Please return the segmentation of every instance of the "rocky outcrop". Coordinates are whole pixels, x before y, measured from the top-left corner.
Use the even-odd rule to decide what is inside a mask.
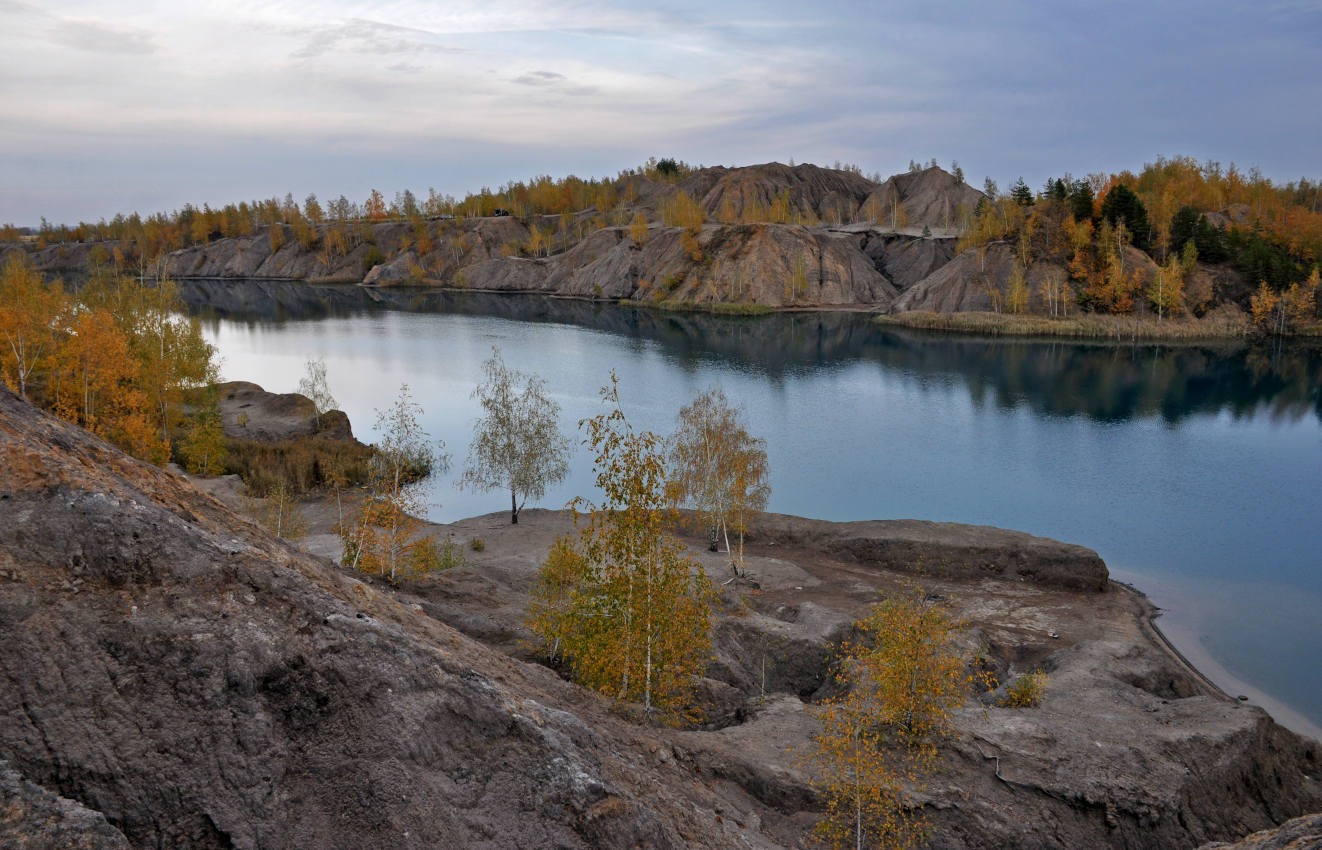
[[[1037,585],[1092,592],[1105,592],[1109,583],[1108,568],[1096,552],[1085,547],[998,528],[907,519],[836,523],[765,513],[756,520],[753,532],[763,539],[824,552],[840,559],[880,569],[944,578],[990,578],[1009,581],[1030,581]]]
[[[218,385],[218,403],[224,435],[229,438],[268,443],[319,435],[327,439],[353,440],[352,430],[346,414],[337,410],[318,415],[315,404],[307,397],[296,393],[274,394],[251,382],[235,381]]]
[[[1314,814],[1293,819],[1276,828],[1257,832],[1235,843],[1214,842],[1202,846],[1199,850],[1322,850],[1322,814]]]
[[[74,801],[55,795],[25,779],[0,758],[0,847],[28,850],[130,850],[130,845],[123,834],[108,824],[104,816]]]
[[[502,517],[478,517],[446,530],[488,540],[470,564],[401,589],[344,572],[273,539],[176,475],[149,467],[0,390],[0,661],[0,792],[0,836],[41,846],[42,836],[95,837],[136,847],[799,847],[820,806],[802,753],[816,726],[810,698],[826,681],[828,646],[864,609],[912,580],[866,548],[880,539],[928,540],[933,564],[944,540],[971,553],[992,542],[992,530],[940,526],[890,529],[769,517],[750,541],[748,568],[759,584],[726,584],[719,612],[717,659],[701,689],[713,709],[705,731],[636,726],[542,666],[522,662],[526,593],[547,546],[570,522],[556,512],[532,511],[514,527]],[[1183,847],[1232,838],[1322,806],[1322,750],[1273,724],[1262,711],[1225,698],[1196,676],[1150,632],[1151,611],[1132,593],[1069,589],[1040,564],[1087,573],[1087,552],[1026,537],[1007,545],[1015,564],[1002,572],[934,571],[923,578],[927,598],[966,618],[985,664],[1006,678],[1037,667],[1052,681],[1039,709],[1021,710],[971,703],[957,713],[958,736],[942,748],[943,768],[909,793],[932,821],[934,847]],[[725,556],[697,547],[709,574],[721,573]],[[487,647],[450,626],[450,621],[493,642]]]
[[[994,529],[925,523],[831,523],[767,514],[753,528],[747,543],[746,578],[731,578],[724,553],[708,553],[699,532],[685,539],[710,575],[726,577],[716,632],[716,659],[707,674],[746,697],[741,707],[722,700],[719,728],[658,738],[658,752],[702,776],[724,779],[769,808],[757,811],[764,828],[806,828],[816,807],[803,754],[817,729],[812,702],[831,692],[831,647],[872,604],[920,583],[929,604],[946,606],[968,625],[964,640],[982,668],[998,677],[1001,686],[957,710],[955,735],[942,746],[942,766],[911,793],[933,825],[932,847],[1115,848],[1191,848],[1205,841],[1231,839],[1322,806],[1322,747],[1276,725],[1262,710],[1225,697],[1170,650],[1152,626],[1153,609],[1142,597],[1117,584],[1095,585],[1106,570],[1090,550]],[[496,516],[476,517],[437,530],[457,537],[482,536],[486,547],[467,564],[409,589],[426,612],[515,655],[528,651],[522,611],[541,556],[571,520],[551,511],[526,511],[517,527]],[[1043,700],[1034,710],[1002,707],[1006,684],[1034,669],[1050,676]],[[893,557],[874,557],[871,547],[892,541],[918,559],[896,572]],[[979,568],[999,545],[1022,572]]]
[[[775,307],[862,306],[886,311],[895,296],[949,260],[951,240],[915,238],[926,223],[953,233],[951,214],[979,193],[937,168],[894,177],[879,185],[853,171],[769,163],[743,168],[703,168],[675,184],[634,175],[616,182],[621,205],[611,212],[614,227],[594,207],[569,216],[435,218],[410,222],[355,222],[323,224],[300,241],[291,226],[264,226],[249,234],[211,239],[165,255],[151,271],[180,280],[242,279],[364,283],[371,286],[428,285],[506,292],[541,292],[576,297],[712,304],[733,303]],[[52,246],[32,253],[33,265],[48,273],[82,273],[112,260],[114,244]],[[707,225],[687,237],[680,229],[660,226],[664,204],[679,192],[685,192],[707,211]],[[884,235],[877,204],[894,200],[910,212],[907,236]],[[653,224],[645,238],[635,242],[623,224],[642,211]],[[771,221],[806,221],[813,226],[776,224]]]
[[[707,225],[694,237],[681,228],[651,227],[641,245],[633,240],[625,227],[602,229],[566,253],[543,259],[498,258],[464,268],[462,282],[467,288],[506,292],[543,292],[583,297],[651,301],[675,301],[694,304],[747,303],[778,307],[800,305],[835,306],[866,304],[884,310],[896,296],[896,290],[861,249],[862,237],[851,233],[839,233],[793,225],[757,224],[728,226]]]
[[[731,805],[713,788],[683,777],[673,765],[658,765],[637,742],[638,732],[544,668],[519,664],[470,640],[377,590],[269,537],[175,475],[145,466],[0,390],[0,640],[0,754],[27,783],[98,813],[134,847],[247,848],[290,847],[767,847],[780,843],[716,816]]]

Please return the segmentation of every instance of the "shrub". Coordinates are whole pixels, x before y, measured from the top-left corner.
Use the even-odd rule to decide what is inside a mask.
[[[1039,670],[1023,674],[1017,677],[1009,687],[1002,703],[1003,707],[1016,708],[1032,708],[1037,707],[1043,697],[1049,680],[1046,674]]]
[[[481,538],[474,538],[470,541],[470,545],[473,551],[477,552],[481,552],[485,550],[485,541]]]

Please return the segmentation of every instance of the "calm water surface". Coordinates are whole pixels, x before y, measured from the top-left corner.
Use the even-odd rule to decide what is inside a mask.
[[[446,442],[455,466],[433,482],[431,517],[443,521],[507,508],[506,493],[472,494],[455,489],[478,408],[469,397],[493,345],[513,368],[540,373],[561,405],[565,430],[599,411],[598,391],[615,370],[625,411],[635,426],[670,433],[678,409],[707,387],[718,384],[744,410],[749,429],[767,439],[772,483],[770,510],[832,520],[910,517],[1000,526],[1087,545],[1101,553],[1116,576],[1143,588],[1167,611],[1161,623],[1178,644],[1225,686],[1276,706],[1280,719],[1318,736],[1322,721],[1322,356],[1317,348],[1255,348],[1232,344],[1175,347],[980,340],[882,330],[855,314],[804,314],[748,319],[678,316],[541,298],[390,292],[264,284],[190,284],[188,298],[211,305],[204,313],[208,338],[220,349],[225,379],[254,381],[273,391],[293,391],[309,357],[325,358],[332,390],[363,439],[372,439],[371,425],[406,381],[424,410],[428,432]],[[580,450],[567,481],[541,503],[554,508],[591,489],[590,459]]]

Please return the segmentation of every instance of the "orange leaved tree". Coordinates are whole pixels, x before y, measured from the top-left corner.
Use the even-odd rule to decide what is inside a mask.
[[[927,830],[923,816],[904,804],[904,786],[920,785],[922,774],[934,765],[939,740],[950,732],[952,713],[969,692],[971,681],[955,640],[961,624],[915,590],[880,604],[855,625],[854,636],[841,643],[837,678],[846,691],[827,701],[820,715],[821,731],[814,739],[813,755],[820,770],[819,783],[827,802],[827,817],[818,825],[818,834],[834,847],[910,848],[921,845]]]
[[[620,408],[615,375],[601,396],[612,409],[582,423],[595,454],[596,484],[605,496],[601,505],[573,501],[577,531],[557,540],[540,572],[529,608],[529,625],[552,656],[565,661],[579,682],[620,700],[640,703],[647,716],[657,713],[668,719],[682,719],[692,700],[693,689],[711,656],[710,584],[705,574],[667,530],[673,519],[665,498],[666,470],[658,435],[633,431]],[[579,507],[587,509],[586,521],[580,526]]]

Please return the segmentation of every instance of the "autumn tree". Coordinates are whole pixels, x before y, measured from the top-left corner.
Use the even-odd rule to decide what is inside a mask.
[[[65,308],[66,300],[59,285],[48,286],[43,283],[40,274],[27,265],[20,255],[9,258],[0,274],[0,343],[5,347],[0,353],[0,372],[6,385],[15,390],[23,398],[27,400],[30,380],[39,367],[43,367],[57,345],[56,326],[57,316]]]
[[[387,213],[386,206],[383,196],[379,190],[373,189],[364,205],[364,212],[367,218],[373,222],[377,222],[384,221]]]
[[[569,440],[561,434],[559,427],[559,404],[547,395],[544,380],[537,375],[526,375],[505,366],[498,348],[493,347],[491,357],[483,363],[484,381],[474,389],[471,397],[479,401],[484,414],[475,422],[474,435],[461,485],[481,490],[503,489],[509,491],[511,502],[511,524],[517,524],[520,511],[528,498],[538,500],[544,496],[547,488],[563,480],[568,470]]]
[[[705,574],[667,529],[673,518],[666,501],[666,472],[660,436],[632,430],[620,407],[616,376],[600,395],[611,409],[582,423],[595,456],[596,485],[604,496],[600,505],[574,500],[576,530],[556,543],[538,575],[529,610],[529,625],[550,653],[558,651],[580,683],[618,699],[640,703],[646,716],[658,713],[669,719],[681,719],[692,700],[693,687],[711,657],[710,584]]]
[[[1149,282],[1147,296],[1150,304],[1160,320],[1175,315],[1181,311],[1183,300],[1185,269],[1178,255],[1171,255],[1165,264],[1159,267],[1156,273]]]
[[[1005,306],[1008,313],[1019,314],[1024,313],[1028,307],[1029,297],[1029,291],[1026,281],[1025,269],[1022,263],[1015,261],[1012,265],[1008,283],[1008,287],[1005,299]]]
[[[443,452],[443,441],[433,445],[421,424],[422,409],[414,402],[405,383],[392,407],[378,413],[375,427],[381,436],[375,447],[377,451],[369,487],[357,520],[341,532],[345,545],[344,562],[365,572],[375,572],[392,580],[424,574],[441,566],[440,550],[430,538],[421,536],[422,522],[418,517],[425,509],[421,480],[431,473],[447,471],[450,457]]]
[[[751,436],[740,420],[740,410],[731,407],[722,389],[712,387],[679,411],[677,430],[670,440],[669,455],[671,470],[668,494],[674,504],[688,506],[698,512],[709,530],[711,548],[715,551],[719,537],[723,537],[732,566],[740,570],[743,560],[743,541],[749,513],[764,509],[770,494],[765,440]],[[729,533],[732,528],[738,535],[738,555],[731,547]]]
[[[646,241],[648,237],[648,222],[645,212],[639,211],[635,215],[629,227],[629,236],[636,246],[642,246]]]
[[[821,730],[813,739],[813,755],[821,772],[818,782],[826,797],[827,814],[817,831],[832,847],[912,848],[922,844],[927,830],[924,819],[904,803],[904,787],[919,784],[923,774],[935,765],[938,742],[949,733],[954,709],[963,701],[972,684],[956,641],[961,624],[914,589],[875,606],[838,648],[837,680],[846,691],[826,701],[820,714]]]

